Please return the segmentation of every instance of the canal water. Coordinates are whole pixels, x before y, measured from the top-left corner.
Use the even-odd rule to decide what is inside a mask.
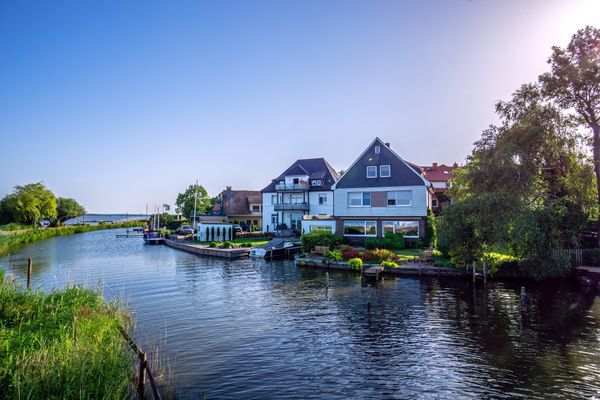
[[[530,302],[522,308],[519,299],[520,284],[490,283],[485,289],[461,279],[409,278],[387,280],[375,288],[361,288],[359,277],[343,273],[332,274],[329,289],[322,271],[298,268],[288,261],[267,262],[260,260],[223,261],[189,254],[161,246],[143,246],[141,238],[115,238],[116,230],[85,233],[38,242],[0,259],[0,267],[24,282],[28,257],[34,258],[33,285],[49,290],[75,283],[102,288],[106,298],[124,300],[136,315],[136,336],[141,343],[155,347],[171,368],[177,398],[248,399],[280,399],[319,398],[330,399],[371,398],[384,399],[525,398],[587,399],[600,397],[600,299],[570,283],[526,284]]]

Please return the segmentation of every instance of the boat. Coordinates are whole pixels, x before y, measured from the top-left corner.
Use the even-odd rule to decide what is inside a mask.
[[[143,235],[143,239],[145,244],[162,244],[164,240],[164,239],[158,231],[153,231],[152,230],[145,232]]]
[[[269,258],[267,259],[289,257],[301,250],[301,243],[287,239],[278,238],[272,240],[268,243],[261,246],[258,246],[251,249],[249,256],[255,258]]]

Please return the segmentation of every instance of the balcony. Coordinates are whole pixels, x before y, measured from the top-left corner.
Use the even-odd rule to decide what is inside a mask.
[[[278,191],[304,191],[309,189],[309,185],[306,183],[299,183],[297,184],[276,184],[275,186],[275,190]]]
[[[274,205],[274,210],[277,211],[309,211],[309,204],[307,203],[280,203]]]

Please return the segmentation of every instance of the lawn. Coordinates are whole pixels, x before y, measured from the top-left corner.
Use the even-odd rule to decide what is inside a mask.
[[[394,250],[394,253],[398,254],[400,257],[400,261],[408,260],[406,261],[411,260],[419,256],[419,254],[425,249],[421,248],[404,248],[406,249]]]

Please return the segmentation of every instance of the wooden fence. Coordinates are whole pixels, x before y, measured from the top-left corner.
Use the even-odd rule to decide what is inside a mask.
[[[581,266],[583,263],[583,253],[589,249],[552,249],[552,255],[554,259],[558,259],[560,257],[564,256],[568,256],[573,263],[577,266]]]

